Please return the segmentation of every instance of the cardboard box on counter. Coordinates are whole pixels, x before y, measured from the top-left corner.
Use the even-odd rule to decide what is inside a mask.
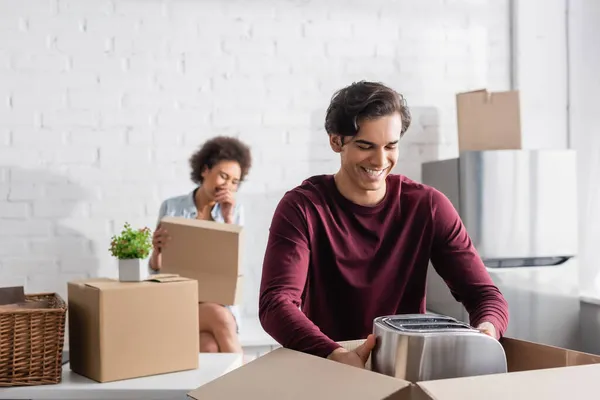
[[[522,148],[521,117],[519,91],[491,92],[486,89],[456,94],[459,151],[511,150],[518,150]]]
[[[99,382],[106,382],[198,368],[199,339],[197,285],[194,280],[173,275],[160,274],[145,282],[125,282],[104,278],[68,282],[68,300],[70,367],[72,371]]]
[[[509,373],[421,382],[411,382],[302,353],[282,348],[273,351],[189,393],[189,397],[198,400],[208,398],[241,398],[249,400],[290,399],[326,399],[367,400],[393,399],[404,400],[480,400],[484,398],[491,400],[535,399],[554,400],[569,398],[594,398],[600,369],[600,356],[577,352],[529,342],[506,338],[502,342],[507,358]],[[348,349],[356,348],[363,340],[340,343]]]
[[[160,223],[170,236],[170,240],[162,251],[162,273],[172,273],[191,278],[196,280],[198,285],[198,297],[200,302],[211,302],[226,305],[239,304],[242,300],[242,287],[243,281],[242,268],[244,237],[243,227],[237,225],[201,220],[176,217],[164,217]]]

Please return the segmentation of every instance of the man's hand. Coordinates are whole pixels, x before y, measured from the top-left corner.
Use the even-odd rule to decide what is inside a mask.
[[[218,188],[215,197],[215,201],[219,204],[221,208],[221,212],[225,223],[231,224],[233,221],[233,211],[235,203],[235,199],[232,192],[225,188]]]
[[[349,351],[343,348],[339,348],[333,351],[327,358],[334,361],[364,369],[365,365],[376,342],[374,334],[370,334],[362,345],[351,351]]]
[[[486,334],[498,340],[499,339],[495,326],[491,323],[486,321],[481,323],[477,326],[477,329]]]

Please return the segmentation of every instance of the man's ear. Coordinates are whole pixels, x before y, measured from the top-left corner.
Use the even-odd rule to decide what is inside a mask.
[[[342,150],[343,143],[343,139],[341,135],[334,134],[330,134],[329,137],[330,141],[330,145],[333,151],[339,154]]]

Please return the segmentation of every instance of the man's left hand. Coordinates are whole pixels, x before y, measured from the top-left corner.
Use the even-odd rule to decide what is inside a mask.
[[[479,324],[476,329],[480,330],[481,332],[486,334],[496,339],[499,339],[497,333],[495,326],[491,323],[486,321]]]
[[[227,189],[219,189],[215,196],[215,201],[219,204],[221,208],[221,212],[225,223],[231,224],[233,221],[233,211],[235,203],[235,199],[233,193]]]

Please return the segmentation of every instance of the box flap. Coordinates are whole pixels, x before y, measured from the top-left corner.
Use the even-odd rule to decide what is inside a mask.
[[[187,395],[195,399],[228,399],[232,398],[265,400],[270,399],[343,399],[347,400],[358,399],[362,400],[396,398],[409,398],[412,385],[408,382],[307,354],[283,348],[279,348],[202,386]],[[400,392],[407,392],[406,396],[400,396]]]
[[[127,287],[131,287],[132,286],[127,286],[126,287],[125,282],[121,282],[117,280],[108,280],[106,281],[101,281],[87,282],[86,281],[85,286],[101,290],[120,289]],[[134,284],[139,284],[139,282],[131,282]]]
[[[469,91],[458,93],[458,95],[472,94],[479,93],[489,93],[489,91],[487,89],[483,88],[481,89],[477,89]]]
[[[556,368],[531,371],[442,380],[423,382],[417,384],[434,400],[480,400],[484,398],[491,400],[499,400],[538,399],[549,400],[591,398],[596,397],[597,383],[600,372],[600,364],[563,368]]]
[[[167,282],[176,282],[187,281],[191,280],[191,279],[184,277],[181,276],[177,274],[155,274],[157,275],[152,275],[145,281],[162,283]]]
[[[74,283],[83,285],[101,290],[121,289],[125,289],[137,286],[147,286],[151,284],[158,283],[181,282],[194,280],[175,274],[156,274],[141,282],[122,282],[118,280],[106,278],[97,278],[72,283]]]
[[[68,282],[69,284],[85,286],[85,285],[104,282],[114,282],[115,280],[110,278],[102,277],[98,277],[94,278],[90,278],[75,280]]]
[[[239,233],[242,231],[243,227],[239,225],[233,224],[226,224],[218,222],[212,221],[189,218],[180,217],[176,217],[166,216],[161,219],[161,223],[174,224],[183,226],[196,227],[200,228],[226,232]]]
[[[506,354],[508,367],[508,372],[514,372],[581,365],[600,363],[600,356],[561,348],[512,338],[503,338],[501,342]]]
[[[108,283],[116,282],[114,279],[99,277],[95,278],[92,278],[82,279],[70,281],[69,280],[68,285],[83,287],[92,287],[97,288],[98,286],[102,286],[103,284]]]

